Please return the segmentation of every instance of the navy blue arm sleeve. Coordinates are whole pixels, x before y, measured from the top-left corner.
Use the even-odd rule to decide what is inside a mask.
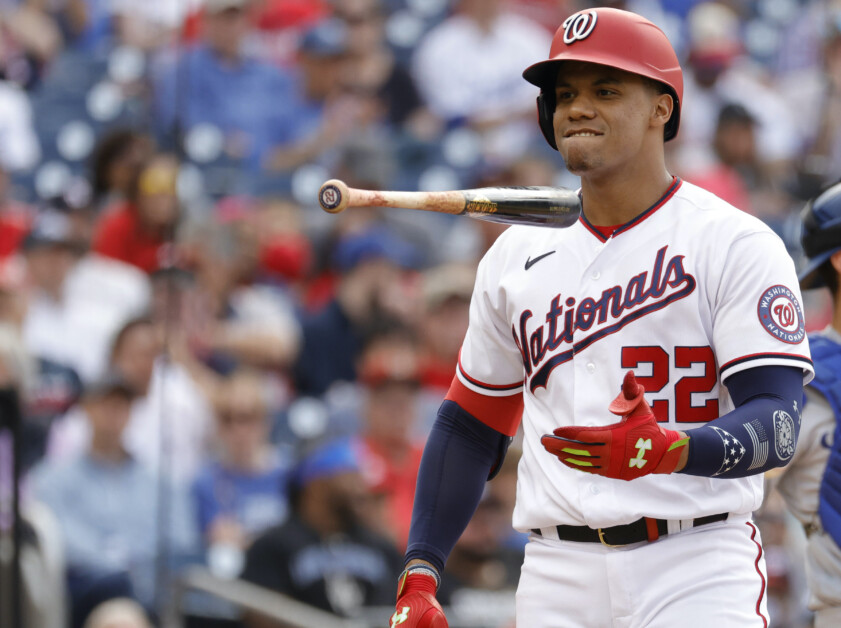
[[[447,400],[442,404],[424,449],[417,482],[406,560],[421,559],[431,563],[440,573],[453,547],[471,519],[483,492],[485,483],[499,466],[511,439],[481,422],[452,401]]]
[[[736,409],[702,427],[686,431],[690,438],[687,464],[679,473],[709,477],[734,478],[750,476],[787,464],[793,455],[800,428],[803,393],[803,372],[800,368],[781,366],[765,366],[752,368],[735,374],[727,379],[726,384]]]

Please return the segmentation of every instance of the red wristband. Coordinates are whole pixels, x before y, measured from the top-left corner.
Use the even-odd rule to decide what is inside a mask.
[[[680,460],[684,447],[688,446],[689,438],[688,436],[681,438],[679,432],[660,428],[666,434],[668,446],[666,448],[663,456],[652,473],[669,474],[674,472]]]

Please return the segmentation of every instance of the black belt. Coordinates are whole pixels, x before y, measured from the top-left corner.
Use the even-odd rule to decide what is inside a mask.
[[[605,528],[594,529],[586,526],[555,525],[560,540],[566,541],[600,543],[607,546],[622,546],[647,541],[653,541],[668,534],[668,520],[645,517],[631,523]],[[726,520],[728,516],[727,512],[693,519],[693,527]],[[532,529],[533,533],[542,536],[540,529]]]

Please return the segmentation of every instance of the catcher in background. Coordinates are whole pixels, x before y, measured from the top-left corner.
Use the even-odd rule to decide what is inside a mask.
[[[572,14],[556,32],[548,58],[525,69],[524,78],[539,88],[538,120],[546,141],[559,151],[569,172],[580,177],[581,218],[564,230],[515,225],[502,233],[480,262],[456,374],[427,440],[419,472],[408,546],[390,628],[445,628],[448,623],[435,595],[445,562],[476,508],[488,478],[494,475],[513,435],[523,429],[513,527],[529,536],[516,594],[516,625],[525,628],[767,628],[766,572],[760,535],[750,517],[763,498],[763,472],[787,464],[795,451],[804,384],[813,376],[796,272],[781,240],[765,224],[666,170],[664,143],[677,135],[683,95],[683,73],[670,42],[658,27],[634,13],[598,7]]]
[[[801,290],[827,288],[832,295],[833,313],[831,324],[824,330],[808,335],[816,376],[806,388],[798,446],[790,464],[780,471],[768,477],[769,488],[776,486],[793,515],[801,522],[807,534],[806,571],[809,594],[809,608],[815,612],[815,628],[835,628],[841,625],[841,499],[841,289],[841,183],[836,183],[807,204],[803,212],[801,242],[809,262],[800,274]]]

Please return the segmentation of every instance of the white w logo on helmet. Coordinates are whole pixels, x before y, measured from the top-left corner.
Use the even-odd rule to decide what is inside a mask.
[[[591,34],[596,24],[597,18],[597,14],[595,11],[579,12],[569,17],[563,22],[564,34],[563,40],[565,44],[569,45],[577,41],[583,40]]]

